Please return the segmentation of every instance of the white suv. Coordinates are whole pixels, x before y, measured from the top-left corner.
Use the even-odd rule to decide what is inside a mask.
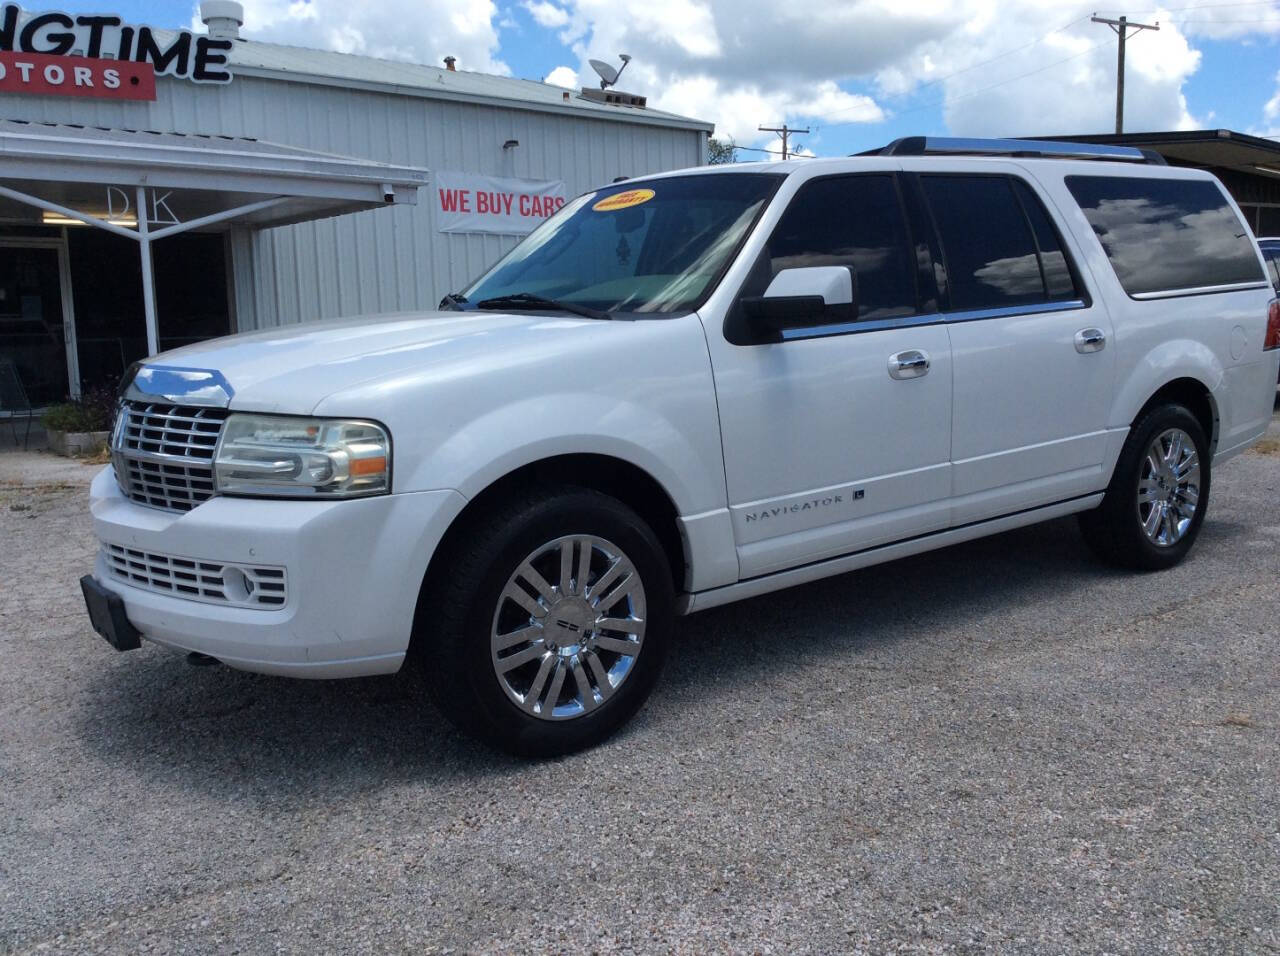
[[[112,442],[114,462],[92,484],[92,513],[102,552],[84,587],[94,627],[121,650],[143,638],[255,671],[320,679],[393,672],[415,657],[442,711],[459,726],[507,750],[535,756],[566,752],[601,740],[635,712],[655,686],[676,616],[1073,512],[1099,555],[1133,569],[1167,568],[1188,553],[1205,515],[1212,468],[1258,439],[1270,422],[1280,351],[1280,312],[1257,248],[1233,201],[1210,174],[1159,165],[1137,150],[1026,142],[908,139],[868,157],[695,169],[604,187],[569,204],[439,312],[322,322],[211,341],[148,360],[127,378]]]

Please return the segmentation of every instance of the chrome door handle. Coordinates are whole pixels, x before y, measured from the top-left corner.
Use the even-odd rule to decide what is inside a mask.
[[[1077,332],[1074,337],[1075,347],[1078,352],[1083,354],[1101,351],[1106,345],[1106,334],[1099,328],[1086,328]]]
[[[890,377],[896,380],[902,380],[921,377],[929,371],[931,363],[927,353],[913,349],[900,352],[889,357],[888,364],[888,370]]]

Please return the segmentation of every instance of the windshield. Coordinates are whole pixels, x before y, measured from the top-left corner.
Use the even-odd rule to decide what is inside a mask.
[[[572,200],[463,293],[469,305],[521,295],[572,304],[604,312],[673,313],[694,310],[708,294],[781,180],[779,176],[759,173],[730,173],[667,178],[604,188]]]

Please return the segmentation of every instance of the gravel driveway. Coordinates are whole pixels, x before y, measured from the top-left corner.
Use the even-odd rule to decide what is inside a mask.
[[[1093,563],[1069,520],[1042,525],[685,618],[666,675],[647,709],[611,743],[579,756],[532,765],[484,750],[447,730],[410,677],[307,683],[193,666],[154,646],[119,655],[91,632],[76,582],[94,555],[84,491],[94,469],[37,455],[0,454],[0,951],[225,952],[982,952],[1280,952],[1280,441],[1273,440],[1217,471],[1209,516],[1190,560],[1161,575],[1121,574]]]

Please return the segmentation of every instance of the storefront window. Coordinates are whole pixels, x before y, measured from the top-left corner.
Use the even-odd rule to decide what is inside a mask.
[[[20,240],[0,240],[0,358],[13,362],[33,406],[49,405],[63,400],[67,393],[67,367],[60,278],[59,254],[56,247],[12,245]]]
[[[91,229],[68,229],[68,237],[75,302],[78,349],[82,389],[117,382],[129,364],[146,356],[147,344],[138,243]],[[160,351],[165,351],[230,332],[224,245],[221,235],[193,234],[176,236],[154,243],[153,250]]]

